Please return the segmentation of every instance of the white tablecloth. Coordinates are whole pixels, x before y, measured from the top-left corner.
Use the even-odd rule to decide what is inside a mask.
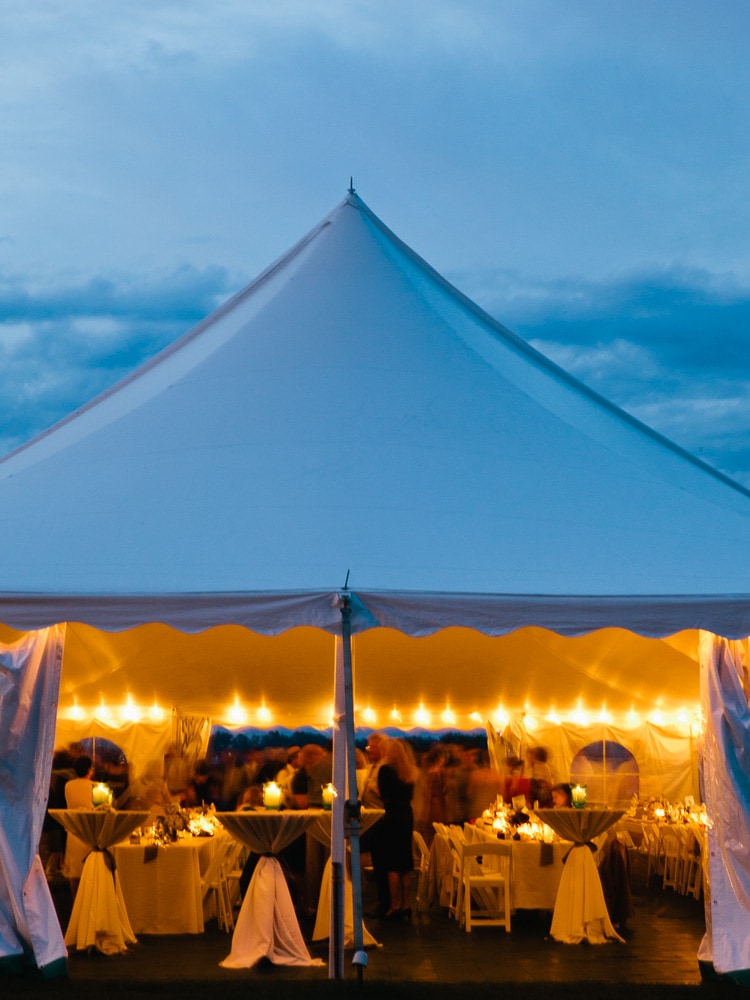
[[[612,925],[605,902],[598,869],[588,844],[615,824],[625,811],[612,810],[543,809],[535,811],[535,815],[561,836],[573,841],[573,845],[564,867],[555,904],[550,934],[556,940],[570,945],[586,941],[591,944],[603,944],[610,940],[623,941]]]
[[[534,841],[511,841],[511,907],[513,911],[520,909],[541,909],[553,911],[555,904],[559,886],[563,871],[563,859],[572,846],[570,842],[558,842],[547,845]],[[476,828],[475,836],[491,841],[497,839],[496,834]]]
[[[326,863],[322,878],[315,924],[312,939],[316,941],[328,939],[330,934],[330,919],[331,858]],[[354,925],[352,883],[349,862],[349,855],[347,851],[347,862],[345,874],[344,897],[344,947],[354,947]],[[360,819],[360,834],[364,833],[384,816],[384,810],[374,809],[362,809]],[[331,844],[330,813],[328,822],[318,823],[310,828],[310,833],[327,846]],[[363,923],[363,946],[368,947],[376,947],[380,945]]]
[[[304,942],[284,874],[276,855],[312,826],[330,821],[330,815],[320,810],[289,811],[270,811],[217,813],[217,817],[231,835],[261,856],[256,866],[236,923],[230,954],[219,964],[231,968],[249,968],[263,958],[280,965],[300,966],[323,965],[322,960],[312,959]]]
[[[201,890],[201,875],[206,869],[215,846],[215,837],[188,837],[164,846],[117,844],[113,850],[125,902],[133,929],[136,934],[195,934],[204,932],[204,915]]]
[[[53,810],[48,811],[66,830],[90,846],[92,850],[86,859],[65,937],[65,944],[80,950],[95,948],[105,954],[116,954],[126,951],[127,945],[136,941],[121,888],[118,872],[111,870],[107,853],[113,844],[127,836],[148,818],[148,812],[118,812],[107,810]]]

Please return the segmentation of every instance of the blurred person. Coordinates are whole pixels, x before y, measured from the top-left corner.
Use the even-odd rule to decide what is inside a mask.
[[[435,833],[433,823],[446,823],[448,812],[447,806],[448,776],[446,766],[448,758],[448,752],[443,744],[434,743],[424,756],[422,763],[422,772],[420,778],[423,789],[421,800],[421,815],[415,810],[415,825],[422,835],[428,847],[432,844]]]
[[[531,781],[530,796],[532,809],[537,806],[544,808],[551,806],[551,789],[554,782],[553,774],[548,762],[548,752],[546,748],[541,746],[536,746],[528,749],[526,754],[527,774]]]
[[[551,800],[553,808],[573,808],[571,784],[567,783],[559,783],[551,787]]]
[[[370,853],[377,895],[376,909],[368,915],[384,917],[390,907],[390,892],[385,854],[384,837],[381,820],[373,825],[361,838],[361,851]],[[368,761],[367,767],[362,778],[361,804],[364,808],[383,809],[383,804],[379,788],[379,771],[383,765],[389,740],[386,734],[376,732],[370,735],[365,751]]]
[[[411,878],[414,866],[413,853],[413,814],[411,805],[418,773],[411,747],[404,739],[393,739],[388,741],[385,758],[378,772],[378,783],[385,814],[378,825],[382,826],[384,853],[383,861],[388,873],[389,897],[389,907],[385,914],[386,920],[411,916],[410,897]]]
[[[467,791],[467,811],[469,821],[480,817],[487,808],[495,803],[497,799],[502,793],[502,780],[500,774],[491,766],[487,751],[477,749],[475,753],[475,765],[468,774]]]
[[[65,804],[67,809],[89,809],[93,807],[94,767],[91,756],[83,754],[75,759],[73,766],[76,777],[66,782],[64,789]],[[85,859],[91,849],[87,844],[72,834],[68,833],[66,842],[63,866],[63,875],[69,879],[72,899],[75,902]]]

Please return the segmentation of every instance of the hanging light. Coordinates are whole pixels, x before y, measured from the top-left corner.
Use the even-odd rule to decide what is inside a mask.
[[[239,696],[235,694],[234,704],[228,709],[228,721],[233,725],[241,725],[245,723],[247,716],[245,710],[240,703]]]
[[[132,722],[137,722],[140,717],[140,713],[133,700],[132,695],[128,694],[126,700],[126,704],[124,705],[121,713],[124,720]]]
[[[402,717],[395,705],[390,714],[390,718],[394,723],[399,724],[402,722]]]
[[[368,703],[366,708],[362,711],[362,717],[365,722],[370,725],[375,725],[377,722],[377,716],[375,712]]]
[[[442,714],[441,718],[444,723],[448,725],[452,726],[456,724],[456,716],[448,704]]]
[[[155,698],[153,705],[149,708],[148,714],[151,721],[155,722],[159,722],[163,721],[165,713],[163,708],[159,705]]]
[[[431,717],[429,712],[424,707],[423,703],[421,701],[418,708],[415,712],[414,717],[416,722],[420,725],[426,726],[430,724]]]
[[[263,723],[266,724],[270,723],[272,716],[270,711],[263,701],[257,711],[258,720]]]

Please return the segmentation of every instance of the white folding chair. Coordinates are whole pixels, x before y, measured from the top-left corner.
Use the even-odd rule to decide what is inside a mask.
[[[220,837],[215,844],[215,848],[205,872],[201,877],[201,898],[204,905],[209,895],[213,894],[217,918],[218,928],[230,933],[234,928],[234,921],[228,884],[225,875],[224,864],[229,851],[233,848],[234,842],[228,838]]]
[[[663,877],[662,888],[670,888],[679,891],[680,886],[682,853],[680,839],[673,830],[665,829],[662,834],[661,841],[662,845]]]
[[[415,898],[416,910],[428,908],[428,893],[429,861],[430,853],[422,834],[414,829],[413,834],[413,850],[415,870],[418,875],[416,894]]]
[[[461,853],[461,898],[463,906],[463,916],[466,932],[471,933],[472,925],[491,926],[503,926],[508,934],[511,929],[510,876],[511,845],[504,841],[463,843]]]

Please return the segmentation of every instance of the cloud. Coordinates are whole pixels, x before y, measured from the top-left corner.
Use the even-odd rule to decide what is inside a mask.
[[[679,445],[750,486],[750,325],[750,288],[732,276],[676,266],[668,268],[652,266],[606,281],[562,280],[530,281],[509,271],[462,276],[463,286],[495,317],[573,375]]]
[[[229,296],[243,282],[221,269],[184,269],[138,281],[133,278],[93,277],[84,282],[67,283],[63,278],[49,286],[34,279],[17,276],[0,281],[0,346],[0,451],[4,454],[34,436],[101,392],[189,329]]]

